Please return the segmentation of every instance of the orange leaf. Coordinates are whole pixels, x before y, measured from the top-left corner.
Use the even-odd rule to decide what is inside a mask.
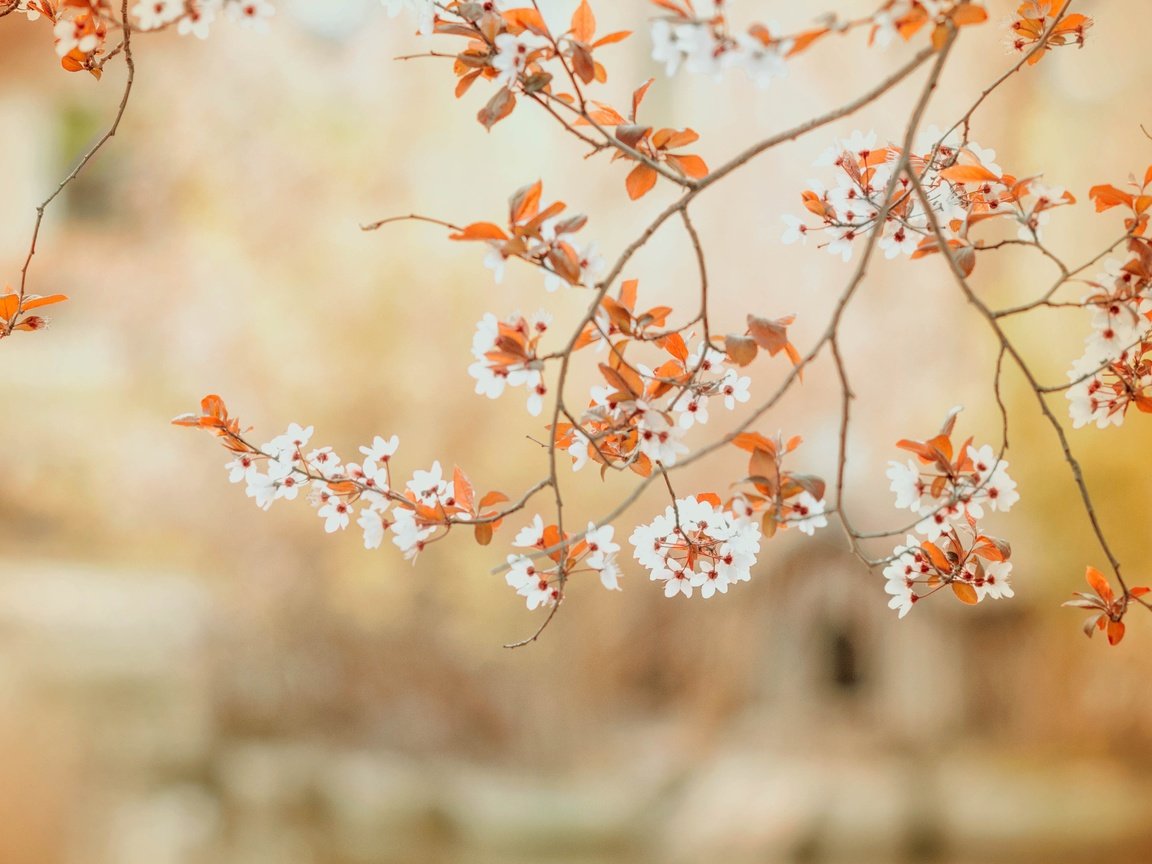
[[[1096,212],[1100,212],[1122,204],[1132,207],[1134,199],[1133,195],[1124,192],[1109,184],[1102,184],[1090,188],[1089,197],[1095,200]]]
[[[586,44],[592,41],[595,31],[595,18],[591,8],[586,0],[582,0],[573,14],[571,22],[571,28],[576,39]]]
[[[1125,632],[1125,626],[1122,620],[1109,620],[1107,626],[1107,637],[1110,645],[1116,645],[1123,639]]]
[[[213,394],[204,397],[201,401],[202,415],[222,420],[227,419],[227,409],[221,397]]]
[[[510,9],[502,15],[509,26],[517,31],[525,29],[547,37],[550,32],[543,18],[536,9],[527,7]]]
[[[616,369],[601,362],[599,369],[608,383],[619,391],[634,399],[639,398],[643,395],[643,386],[636,374],[627,369]]]
[[[557,525],[550,525],[545,527],[543,534],[543,548],[550,548],[559,545],[562,539]],[[558,562],[560,562],[564,555],[562,550],[557,550],[549,553],[549,557]]]
[[[638,287],[638,279],[628,279],[621,283],[619,299],[619,303],[628,310],[634,310],[636,302]]]
[[[1092,566],[1086,567],[1086,580],[1091,587],[1101,598],[1107,602],[1112,602],[1114,595],[1111,587],[1107,580],[1101,572]]]
[[[626,187],[629,197],[633,200],[637,200],[651,190],[657,181],[657,172],[651,167],[646,164],[639,164],[631,171],[626,179]]]
[[[1063,17],[1053,30],[1053,34],[1070,32],[1085,27],[1091,27],[1091,20],[1088,16],[1078,13],[1074,13]]]
[[[605,126],[618,126],[626,123],[625,119],[614,109],[610,106],[599,103],[596,103],[598,107],[588,112],[588,117],[595,123]],[[584,125],[589,125],[581,118],[578,123]]]
[[[488,508],[495,504],[505,502],[509,500],[508,496],[501,492],[497,491],[490,491],[479,501],[479,508],[483,510]]]
[[[31,295],[26,297],[22,305],[24,311],[65,301],[69,299],[66,295],[57,294],[55,295],[41,296]]]
[[[474,490],[472,484],[459,466],[454,468],[453,487],[457,505],[466,511],[471,511],[474,497]]]
[[[489,131],[493,125],[505,118],[514,110],[516,103],[516,97],[509,88],[506,86],[501,88],[477,114],[478,119]]]
[[[690,128],[679,130],[668,128],[658,130],[653,136],[652,143],[658,149],[676,149],[695,142],[699,139],[699,134]]]
[[[684,174],[693,179],[699,179],[707,176],[709,170],[706,163],[701,157],[694,155],[673,155],[669,154],[667,158],[668,162],[678,168]]]
[[[622,41],[632,35],[632,31],[618,31],[604,36],[594,42],[592,47],[597,48],[604,45],[616,43]]]
[[[974,605],[978,602],[978,596],[973,586],[969,583],[957,581],[953,581],[951,584],[953,592],[958,599],[967,604]]]
[[[787,327],[793,323],[795,316],[790,315],[775,320],[754,316],[750,314],[747,316],[748,332],[760,347],[767,350],[772,357],[788,346]]]
[[[478,545],[486,546],[490,544],[493,537],[493,527],[492,523],[482,523],[474,525],[474,536]]]
[[[739,366],[746,366],[754,360],[757,354],[758,348],[755,340],[750,337],[730,334],[725,337],[725,349],[728,357]]]
[[[935,544],[926,540],[921,547],[927,554],[933,565],[939,570],[947,574],[951,569],[951,565],[941,549]]]
[[[950,16],[956,26],[962,26],[976,24],[984,22],[988,18],[988,14],[985,8],[971,3],[956,6]]]
[[[15,293],[0,295],[0,320],[7,320],[13,317],[20,307],[20,296]]]
[[[449,235],[449,239],[456,240],[507,240],[508,236],[503,229],[493,223],[487,222],[477,222],[466,226],[459,232]]]
[[[830,32],[828,28],[821,28],[803,32],[794,37],[792,46],[785,56],[790,57],[804,51],[820,38]]]
[[[997,175],[980,165],[954,165],[939,172],[940,176],[950,181],[962,183],[996,181],[1000,179]]]
[[[454,93],[456,98],[460,98],[469,90],[472,85],[482,73],[482,70],[477,69],[463,75],[457,83]]]
[[[934,29],[931,36],[931,44],[936,51],[942,50],[947,41],[949,29],[943,24],[938,24]]]
[[[671,355],[682,362],[686,362],[689,355],[689,353],[683,338],[679,333],[672,333],[661,340],[661,346]]]
[[[542,190],[542,181],[538,180],[533,184],[519,189],[510,200],[510,218],[513,223],[517,223],[534,218],[539,211],[539,206]]]
[[[631,120],[635,122],[639,107],[647,91],[655,80],[654,78],[650,78],[642,85],[634,91],[632,98],[632,111]]]
[[[750,452],[757,450],[763,450],[771,454],[775,454],[776,450],[775,443],[765,436],[756,432],[746,432],[736,435],[730,442],[740,449]]]

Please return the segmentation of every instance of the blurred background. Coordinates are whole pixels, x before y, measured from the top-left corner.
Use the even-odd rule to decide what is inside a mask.
[[[485,313],[550,308],[562,323],[579,316],[587,296],[545,293],[537,273],[515,265],[496,287],[477,246],[450,243],[437,227],[408,223],[364,234],[358,224],[413,211],[457,222],[504,219],[507,195],[533,180],[591,220],[584,232],[611,260],[674,195],[664,183],[638,204],[625,198],[623,166],[592,158],[527,104],[488,134],[474,121],[487,87],[455,101],[447,62],[392,60],[428,47],[372,2],[282,2],[266,35],[219,23],[207,43],[166,34],[137,40],[137,83],[119,134],[48,213],[30,290],[70,294],[45,334],[18,334],[0,347],[0,864],[567,864],[857,862],[1144,862],[1152,859],[1152,623],[1134,617],[1121,647],[1082,637],[1079,612],[1059,609],[1089,564],[1104,566],[1054,438],[1014,369],[1006,373],[1012,466],[1023,500],[988,526],[1013,542],[1017,599],[964,607],[940,597],[899,622],[887,608],[882,579],[852,560],[835,525],[809,539],[790,531],[769,542],[751,581],[714,600],[669,601],[629,563],[618,594],[578,583],[539,644],[509,652],[501,644],[530,634],[539,621],[491,570],[524,520],[512,520],[487,550],[462,539],[433,546],[413,568],[391,548],[365,552],[355,531],[331,537],[302,500],[260,513],[220,468],[228,457],[210,438],[167,423],[214,391],[265,441],[296,420],[346,456],[375,434],[400,435],[399,472],[459,461],[479,486],[517,494],[547,471],[519,392],[491,402],[473,394],[467,369],[473,324]],[[991,390],[996,346],[936,261],[876,261],[844,324],[855,402],[847,503],[865,530],[900,526],[883,472],[899,438],[930,436],[953,404],[965,404],[957,432],[998,445],[1000,425]],[[1143,171],[1152,153],[1137,124],[1147,121],[1147,8],[1134,1],[1076,4],[1099,18],[1083,51],[1061,49],[1003,86],[976,117],[972,135],[1008,171],[1070,188],[1082,203],[1053,214],[1048,243],[1078,265],[1120,233],[1120,216],[1093,214],[1086,188]],[[799,314],[793,337],[803,351],[818,335],[852,267],[816,248],[780,245],[781,213],[797,213],[814,157],[857,127],[899,141],[920,78],[912,79],[854,117],[772,151],[701,197],[693,212],[710,257],[716,330],[742,328],[745,314]],[[622,107],[634,86],[656,75],[641,119],[700,131],[699,151],[714,166],[753,141],[855,97],[920,45],[868,51],[863,34],[828,40],[792,61],[790,77],[761,92],[735,71],[724,82],[664,75],[649,58],[645,2],[598,3],[602,32],[622,26],[642,32],[605,52],[608,100]],[[37,204],[105,127],[119,99],[124,69],[113,65],[102,82],[59,70],[47,26],[11,16],[0,30],[0,281],[16,282]],[[1071,432],[1110,537],[1135,584],[1149,581],[1148,419],[1134,414],[1120,430]],[[839,404],[833,371],[825,358],[759,428],[805,436],[795,468],[833,477]],[[925,121],[946,127],[1009,65],[1002,20],[1016,3],[989,0],[992,23],[967,29]],[[1088,314],[1071,310],[1014,320],[1013,332],[1044,381],[1059,384],[1088,332]],[[670,223],[627,268],[649,303],[693,298],[695,270],[682,229]],[[994,306],[1029,300],[1053,282],[1055,269],[1032,251],[1012,248],[981,256],[973,284]],[[567,482],[574,514],[597,519],[628,489],[628,477],[600,482],[590,468]],[[733,449],[677,477],[679,492],[722,490],[745,460]],[[809,3],[734,3],[733,18],[805,27]],[[656,488],[618,523],[618,536],[666,506]],[[754,403],[785,370],[764,358],[755,366]],[[574,4],[555,0],[545,10],[563,20]],[[842,2],[841,13],[869,11],[871,2]],[[724,430],[717,413],[698,443]]]

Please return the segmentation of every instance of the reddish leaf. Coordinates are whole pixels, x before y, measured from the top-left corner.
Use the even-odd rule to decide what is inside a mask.
[[[515,107],[516,101],[515,94],[506,86],[500,89],[478,113],[477,118],[489,131],[492,126],[509,115]]]
[[[490,544],[493,538],[493,525],[490,523],[481,523],[474,526],[474,536],[476,541],[479,545],[486,546]]]
[[[581,44],[577,43],[572,45],[571,51],[572,67],[578,77],[586,84],[590,83],[597,78],[596,64],[587,48]]]
[[[747,317],[749,335],[753,338],[760,347],[768,351],[770,356],[774,356],[788,346],[787,328],[794,320],[794,316],[789,315],[775,320],[749,315]]]
[[[1086,580],[1095,592],[1104,600],[1109,603],[1114,600],[1114,595],[1111,587],[1107,580],[1101,572],[1092,566],[1086,567]]]
[[[1125,626],[1122,620],[1109,620],[1107,626],[1107,637],[1110,645],[1116,645],[1123,639],[1125,632]]]
[[[751,337],[730,334],[725,337],[725,349],[728,357],[739,366],[746,366],[754,360],[758,350],[756,342]]]

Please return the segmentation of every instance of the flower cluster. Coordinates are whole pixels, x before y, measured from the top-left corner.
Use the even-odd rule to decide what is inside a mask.
[[[1061,604],[1067,607],[1087,609],[1092,612],[1083,625],[1083,631],[1090,638],[1096,630],[1106,631],[1109,644],[1116,645],[1124,638],[1126,627],[1123,620],[1132,602],[1148,606],[1147,601],[1143,600],[1152,590],[1146,586],[1126,588],[1117,596],[1108,581],[1098,569],[1089,565],[1086,569],[1086,579],[1093,593],[1075,592],[1074,599]]]
[[[87,70],[99,78],[105,60],[115,52],[108,49],[109,33],[123,28],[118,6],[114,10],[112,0],[17,0],[14,11],[24,12],[32,22],[42,18],[52,25],[56,51],[64,68],[70,71]],[[222,12],[233,19],[257,26],[265,26],[268,19],[275,14],[275,8],[269,0],[137,0],[128,7],[130,17],[128,23],[134,30],[151,31],[174,27],[180,35],[192,34],[202,39],[207,37],[212,24]]]
[[[824,249],[849,261],[856,241],[880,229],[878,244],[888,259],[902,254],[916,259],[940,251],[928,215],[907,174],[913,171],[952,252],[967,274],[975,265],[975,253],[983,244],[968,237],[974,225],[999,217],[1016,222],[1019,240],[1036,243],[1052,208],[1074,202],[1074,197],[1063,189],[1046,187],[1034,178],[1019,179],[1003,172],[994,161],[996,153],[973,142],[959,140],[955,131],[945,135],[931,126],[923,140],[908,156],[904,173],[893,182],[892,174],[902,157],[901,148],[894,145],[878,146],[876,133],[854,132],[848,139],[837,139],[813,164],[837,168],[834,188],[819,185],[802,193],[803,205],[821,221],[813,226],[790,214],[783,217],[787,227],[782,239],[784,243],[804,242],[812,235],[822,236]]]
[[[873,14],[856,19],[841,20],[834,13],[824,16],[820,26],[785,36],[776,24],[754,23],[740,33],[731,27],[724,0],[650,0],[665,13],[653,21],[650,28],[653,59],[664,64],[667,75],[672,76],[682,67],[693,73],[721,79],[729,69],[740,68],[760,87],[768,87],[772,80],[787,75],[787,59],[805,50],[827,35],[862,28],[870,30],[870,41],[885,47],[897,36],[908,41],[927,24],[934,24],[933,40],[939,47],[950,28],[979,23],[987,19],[987,11],[979,4],[949,0],[889,0]]]
[[[986,598],[1001,599],[1015,596],[1010,581],[1010,549],[1005,542],[980,533],[975,526],[974,520],[969,519],[964,526],[950,526],[934,542],[909,535],[904,545],[895,547],[891,563],[884,570],[886,592],[890,595],[889,608],[897,610],[901,619],[920,600],[945,587],[950,587],[957,598],[968,604],[975,604]]]
[[[1124,221],[1129,234],[1126,260],[1105,260],[1102,272],[1088,283],[1091,290],[1083,299],[1083,305],[1093,310],[1092,331],[1086,340],[1084,354],[1074,362],[1068,374],[1070,381],[1066,394],[1071,419],[1076,428],[1093,422],[1100,428],[1122,424],[1128,408],[1132,406],[1143,412],[1152,412],[1152,242],[1140,235],[1145,231],[1152,202],[1148,189],[1152,184],[1151,166],[1146,172],[1142,184],[1133,183],[1134,192],[1126,192],[1111,186],[1097,186],[1089,190],[1099,212],[1117,206],[1127,206],[1133,214]]]
[[[457,54],[432,53],[427,56],[454,58],[457,97],[463,96],[478,80],[489,80],[499,87],[477,114],[478,121],[488,129],[509,116],[522,98],[539,103],[570,132],[597,151],[612,149],[614,158],[636,163],[626,179],[626,190],[634,200],[651,190],[661,173],[684,185],[709,173],[705,160],[694,154],[673,152],[699,139],[694,130],[646,127],[638,123],[635,116],[651,80],[634,91],[628,118],[609,104],[587,97],[583,89],[588,85],[607,81],[607,71],[594,55],[599,48],[625,40],[631,32],[619,31],[596,37],[596,18],[587,0],[580,0],[567,31],[554,33],[536,7],[506,8],[507,3],[448,1],[430,10],[421,0],[385,0],[394,15],[404,5],[414,8],[420,15],[421,32],[454,36],[467,42]],[[579,281],[578,267],[559,274],[574,285]],[[509,240],[495,235],[479,234],[461,239]],[[579,128],[591,126],[601,139],[590,137]]]
[[[174,25],[180,35],[192,34],[202,39],[207,38],[211,26],[222,10],[231,19],[262,28],[275,13],[275,8],[269,0],[140,0],[131,7],[130,12],[136,19],[138,28],[144,30],[156,30],[166,28]]]
[[[596,21],[587,0],[582,0],[572,16],[570,30],[555,36],[535,5],[515,8],[503,0],[476,2],[417,0],[383,0],[390,15],[396,15],[405,7],[416,13],[419,33],[448,35],[465,39],[467,44],[454,57],[454,71],[458,79],[456,94],[460,98],[478,79],[490,80],[499,87],[478,115],[478,120],[488,128],[510,115],[517,105],[517,96],[547,101],[558,100],[569,107],[582,99],[579,94],[552,93],[552,83],[557,69],[549,70],[555,61],[563,71],[562,78],[577,88],[577,78],[585,84],[606,81],[605,68],[594,57],[595,49],[623,40],[629,32],[615,32],[596,39]]]
[[[761,531],[756,521],[742,518],[721,508],[719,498],[711,494],[702,494],[692,498],[677,499],[650,523],[638,526],[628,540],[634,547],[634,556],[650,573],[651,580],[664,582],[665,596],[672,597],[678,594],[691,597],[695,588],[706,599],[718,592],[725,594],[732,583],[750,580],[750,569],[755,563],[760,547]]]
[[[563,285],[591,287],[598,276],[603,272],[605,263],[593,242],[581,247],[574,235],[587,224],[587,218],[580,214],[561,217],[567,205],[559,201],[541,209],[542,182],[538,181],[517,191],[509,200],[508,230],[490,222],[475,222],[467,225],[450,235],[450,239],[460,241],[484,241],[489,249],[484,261],[485,266],[492,270],[497,283],[502,282],[507,259],[519,259],[545,271],[545,288],[552,293]]]
[[[815,162],[835,175],[801,193],[806,218],[786,214],[784,242],[817,242],[846,261],[861,237],[890,257],[920,258],[945,251],[966,293],[1041,399],[1052,388],[1040,386],[997,319],[1043,305],[1081,305],[1094,311],[1092,336],[1067,388],[1074,425],[1121,423],[1129,404],[1152,413],[1152,243],[1144,236],[1152,206],[1152,167],[1132,190],[1097,185],[1089,193],[1099,210],[1126,206],[1126,260],[1108,263],[1082,304],[1051,303],[1053,293],[1079,275],[1042,244],[1051,209],[1075,202],[1070,192],[1003,171],[994,151],[969,140],[970,123],[983,98],[1025,64],[1017,61],[950,129],[914,134],[959,29],[988,19],[985,6],[972,0],[880,0],[877,11],[851,21],[827,14],[812,28],[787,35],[774,25],[732,26],[726,0],[651,0],[661,13],[651,22],[652,56],[673,76],[680,68],[717,77],[737,66],[762,87],[787,73],[787,60],[833,34],[864,30],[875,45],[927,35],[932,45],[859,100],[743,150],[713,172],[693,148],[699,137],[694,129],[644,125],[637,116],[653,80],[633,89],[627,114],[592,95],[608,78],[600,50],[631,35],[624,31],[600,35],[589,0],[578,0],[568,25],[546,22],[538,4],[509,0],[382,0],[387,13],[414,12],[417,30],[454,44],[422,55],[450,60],[459,99],[480,82],[490,88],[476,119],[489,130],[526,102],[536,104],[595,155],[607,150],[629,168],[623,183],[630,199],[641,199],[663,178],[682,193],[626,245],[611,269],[581,234],[588,220],[559,201],[545,203],[539,180],[509,198],[507,218],[459,225],[425,216],[394,217],[427,221],[451,230],[450,240],[482,243],[497,284],[513,258],[543,272],[546,289],[588,288],[588,306],[568,337],[550,350],[541,347],[553,321],[548,311],[504,317],[488,312],[477,325],[469,370],[476,392],[495,400],[509,387],[525,387],[529,414],[546,416],[547,475],[515,502],[499,491],[480,496],[459,466],[449,472],[438,461],[402,480],[392,470],[398,439],[377,437],[347,464],[332,448],[311,445],[312,430],[295,424],[267,443],[254,445],[215,395],[173,423],[208,430],[229,450],[228,475],[265,511],[280,499],[307,498],[330,534],[358,526],[367,549],[392,544],[409,560],[462,525],[484,546],[502,523],[545,489],[555,498],[555,524],[538,515],[514,536],[504,569],[506,582],[531,610],[548,609],[543,628],[563,601],[569,578],[590,573],[609,591],[621,587],[615,527],[597,521],[566,532],[558,461],[566,454],[576,472],[587,464],[642,476],[626,505],[659,478],[671,498],[663,512],[630,532],[633,555],[668,597],[725,594],[733,583],[749,580],[763,541],[791,528],[810,536],[830,522],[824,479],[794,469],[800,439],[739,429],[688,456],[691,431],[751,400],[751,378],[742,372],[764,351],[794,364],[780,390],[755,409],[756,418],[772,408],[824,349],[831,349],[840,374],[843,408],[835,506],[856,553],[867,538],[908,536],[883,563],[889,606],[903,616],[921,599],[947,587],[963,603],[1013,596],[1011,548],[980,525],[987,514],[1010,510],[1019,498],[1001,450],[953,440],[955,411],[929,440],[896,443],[914,458],[889,463],[887,474],[898,507],[916,514],[912,524],[884,534],[857,533],[842,507],[851,394],[836,330],[862,272],[846,288],[825,333],[804,358],[788,338],[794,318],[748,315],[745,329],[719,336],[709,317],[709,266],[688,207],[717,180],[781,141],[795,138],[876,99],[937,52],[937,58],[900,147],[858,131],[834,141]],[[51,20],[65,65],[98,73],[104,61],[122,51],[131,61],[130,32],[169,29],[204,37],[219,12],[260,23],[275,11],[268,0],[132,0],[120,21],[109,0],[0,0],[0,16],[14,10]],[[699,278],[699,312],[686,321],[669,305],[638,306],[638,280],[622,278],[633,256],[673,217],[684,221]],[[1060,267],[1063,278],[1037,302],[993,312],[965,284],[980,251],[1013,244],[1037,250]],[[1052,47],[1082,43],[1091,20],[1055,0],[1026,0],[1011,23],[1012,47],[1035,64]],[[672,472],[729,443],[747,454],[747,471],[730,479],[726,500],[711,492],[679,497]],[[1071,604],[1092,610],[1087,630],[1102,629],[1118,643],[1130,603],[1151,608],[1144,587],[1116,592],[1090,567],[1088,593]],[[45,326],[30,310],[66,299],[23,294],[0,295],[0,337]],[[574,358],[597,354],[590,396],[573,402]],[[1065,445],[1065,453],[1106,553],[1079,467]]]
[[[582,572],[596,573],[602,585],[609,590],[619,590],[620,569],[615,557],[621,546],[613,542],[614,528],[610,525],[598,526],[590,522],[581,540],[574,540],[566,534],[562,535],[557,525],[545,526],[541,515],[535,515],[531,524],[519,531],[513,542],[514,547],[534,550],[535,554],[510,554],[507,559],[506,581],[526,602],[530,611],[544,605],[554,605],[562,599],[564,582],[573,575]]]
[[[740,68],[761,87],[767,87],[773,79],[787,75],[786,58],[796,50],[797,39],[773,35],[777,28],[758,24],[741,33],[733,33],[729,27],[722,2],[715,3],[711,15],[700,15],[691,5],[653,1],[669,13],[652,21],[650,29],[653,59],[663,64],[667,75],[674,76],[682,65],[690,72],[720,78],[728,69]]]
[[[388,530],[392,532],[392,541],[408,559],[414,559],[429,543],[442,538],[458,523],[474,526],[477,541],[486,544],[504,516],[494,507],[508,500],[504,494],[494,491],[477,500],[471,482],[459,467],[447,478],[438,460],[427,470],[416,470],[402,489],[394,487],[390,463],[399,445],[397,436],[385,439],[377,435],[369,446],[360,446],[360,461],[345,463],[331,447],[308,448],[314,428],[291,424],[286,432],[259,446],[248,441],[237,419],[230,417],[220,396],[207,396],[201,402],[201,414],[186,414],[173,419],[173,424],[211,431],[234,456],[225,466],[231,482],[245,484],[246,493],[261,509],[268,510],[277,499],[295,500],[303,489],[329,534],[348,528],[354,518],[362,532],[365,549],[379,548]]]
[[[1080,13],[1072,13],[1055,20],[1063,3],[1059,0],[1026,0],[1018,6],[1015,16],[1010,21],[1007,42],[1010,51],[1023,54],[1031,50],[1051,28],[1042,48],[1029,56],[1027,61],[1030,66],[1038,63],[1046,52],[1056,47],[1072,45],[1083,47],[1085,40],[1085,31],[1093,25],[1092,19]]]
[[[502,323],[490,312],[478,323],[472,349],[475,362],[469,366],[469,374],[476,379],[476,393],[495,399],[501,395],[507,386],[524,386],[528,393],[528,413],[535,417],[541,413],[547,389],[542,376],[543,361],[538,358],[537,346],[551,321],[551,315],[541,310],[529,319],[515,314]]]
[[[42,330],[48,326],[48,321],[40,315],[28,315],[31,310],[66,301],[68,296],[58,294],[46,296],[28,294],[22,295],[9,289],[0,296],[0,339],[10,336],[15,331],[32,332]]]
[[[882,7],[864,22],[871,24],[870,42],[885,48],[898,36],[906,42],[927,26],[932,25],[931,38],[933,46],[938,49],[944,44],[950,29],[982,23],[988,19],[987,10],[980,4],[963,0],[887,0]]]
[[[921,518],[914,530],[927,539],[922,543],[911,538],[893,551],[894,563],[885,570],[889,593],[894,595],[890,605],[901,610],[901,618],[918,598],[914,586],[927,582],[929,590],[955,582],[974,585],[976,592],[957,595],[971,603],[989,597],[1011,597],[1007,544],[983,533],[976,521],[985,517],[984,508],[1005,513],[1019,500],[1015,482],[1007,473],[1008,463],[998,456],[989,445],[973,447],[971,437],[955,448],[951,438],[958,409],[951,411],[939,434],[926,441],[901,440],[897,446],[916,455],[916,461],[890,462],[887,473],[898,508],[910,510]],[[901,577],[897,565],[909,566],[913,557],[917,566],[930,566],[913,580],[906,571]],[[944,543],[951,569],[946,574],[942,571],[936,543]],[[996,558],[989,548],[1000,550]]]
[[[750,378],[722,365],[734,355],[720,351],[703,339],[691,349],[680,331],[659,330],[671,309],[659,306],[638,314],[635,310],[638,283],[632,279],[624,282],[617,298],[604,297],[598,317],[587,327],[581,345],[601,339],[610,345],[610,358],[598,366],[605,383],[592,387],[589,405],[580,417],[570,417],[554,429],[554,445],[567,451],[577,471],[591,460],[607,468],[628,469],[647,477],[654,465],[672,466],[688,448],[681,442],[687,429],[708,423],[710,405],[719,402],[729,411],[750,399]],[[774,321],[750,317],[754,331],[771,354],[787,351],[796,363],[798,356],[785,335],[791,317]],[[655,368],[628,359],[626,353],[631,343],[648,343],[660,348],[667,359]],[[758,344],[749,337],[728,337],[751,340],[753,356]]]

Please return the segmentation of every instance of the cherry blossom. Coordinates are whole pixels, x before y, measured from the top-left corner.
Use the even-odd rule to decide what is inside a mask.
[[[138,26],[145,30],[160,28],[183,16],[185,12],[185,5],[184,0],[142,0],[130,8],[131,13],[138,19]]]
[[[269,0],[230,0],[225,7],[227,12],[230,17],[258,30],[267,29],[269,19],[275,15],[275,8]]]
[[[980,533],[969,524],[959,528],[949,528],[937,542],[919,540],[909,534],[904,543],[893,550],[891,563],[884,568],[885,592],[890,595],[889,606],[903,618],[916,603],[944,588],[950,588],[956,597],[966,604],[974,604],[986,599],[1003,599],[1015,596],[1010,579],[1012,566],[1009,561],[1010,549],[1004,542]]]
[[[962,524],[970,518],[983,519],[985,504],[992,510],[1007,512],[1019,499],[1016,484],[1007,472],[1008,462],[989,445],[974,447],[969,439],[957,449],[950,438],[958,408],[949,414],[940,434],[924,442],[904,440],[897,445],[916,455],[917,461],[890,462],[886,473],[898,508],[910,510],[923,518],[916,526],[916,531],[934,540],[954,525]]]
[[[504,33],[497,36],[495,40],[496,55],[492,61],[492,67],[498,71],[497,82],[505,86],[513,86],[527,68],[535,52],[548,48],[550,43],[543,37],[527,31],[517,35]]]
[[[748,580],[760,546],[761,531],[754,521],[736,519],[731,512],[724,511],[703,496],[678,499],[651,522],[637,527],[629,539],[634,548],[634,558],[650,571],[651,580],[665,582],[665,595],[671,597],[680,594],[691,598],[693,589],[698,586],[706,599],[717,592],[726,593],[729,583]]]
[[[782,240],[787,244],[817,236],[823,249],[849,262],[857,242],[880,228],[879,246],[889,260],[903,255],[917,259],[940,251],[930,228],[934,218],[965,270],[970,272],[983,242],[970,237],[970,230],[993,217],[1009,217],[1016,222],[1023,242],[1039,243],[1041,226],[1048,221],[1052,209],[1074,203],[1074,197],[1064,189],[1044,185],[1035,178],[1020,179],[1004,173],[994,161],[996,153],[971,141],[959,140],[956,133],[930,128],[931,136],[918,138],[917,149],[908,155],[906,170],[916,170],[917,180],[931,206],[927,211],[905,175],[893,182],[892,172],[905,156],[895,144],[880,145],[876,132],[853,131],[847,138],[837,139],[816,158],[815,166],[836,168],[833,187],[816,183],[800,195],[806,211],[819,218],[820,224],[807,224],[789,216]]]

